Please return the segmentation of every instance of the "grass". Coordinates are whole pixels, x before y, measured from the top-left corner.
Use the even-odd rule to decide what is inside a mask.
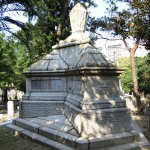
[[[5,126],[0,126],[0,150],[49,150],[48,148],[40,145],[24,138],[24,139],[17,136],[11,135],[12,134],[7,134],[5,131]]]

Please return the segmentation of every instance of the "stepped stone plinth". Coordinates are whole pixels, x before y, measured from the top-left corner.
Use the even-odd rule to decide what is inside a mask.
[[[139,137],[138,133],[133,131],[133,127],[131,127],[131,122],[130,111],[126,106],[126,102],[121,97],[122,92],[120,87],[120,79],[119,75],[125,70],[121,68],[118,68],[115,62],[109,60],[99,51],[93,47],[88,36],[84,32],[85,30],[88,13],[82,5],[78,3],[72,10],[70,13],[70,17],[72,30],[72,34],[63,41],[60,41],[59,44],[53,46],[53,51],[31,66],[23,73],[26,77],[26,91],[20,103],[19,114],[19,118],[10,125],[7,126],[8,131],[12,131],[17,130],[23,137],[26,136],[41,142],[40,137],[44,143],[52,146],[57,145],[61,150],[62,144],[66,144],[74,149],[88,149],[101,148],[109,146],[113,148],[119,144],[119,140],[122,141],[120,144],[123,144],[135,142],[136,138],[134,137]],[[65,122],[65,133],[61,133],[64,128],[64,124],[60,126],[56,116],[63,116],[67,121],[67,125]],[[54,119],[53,124],[49,123],[44,123],[48,116]],[[51,140],[63,143],[59,145]],[[69,134],[76,133],[74,137]],[[136,144],[130,146],[136,148]],[[64,143],[70,143],[74,142],[72,145]],[[65,145],[62,149],[66,149]],[[40,134],[39,138],[37,134]]]

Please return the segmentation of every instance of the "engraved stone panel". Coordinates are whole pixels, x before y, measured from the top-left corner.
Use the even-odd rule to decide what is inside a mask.
[[[32,79],[31,82],[31,89],[34,90],[47,90],[60,91],[58,90],[62,91],[63,90],[62,85],[62,79],[40,79],[42,80],[36,79]]]
[[[113,92],[112,88],[110,88],[112,84],[112,83],[111,79],[104,79],[96,80],[96,78],[92,78],[93,80],[93,84],[97,93],[101,95],[101,97],[104,97],[104,95],[108,95],[107,96],[112,94]]]

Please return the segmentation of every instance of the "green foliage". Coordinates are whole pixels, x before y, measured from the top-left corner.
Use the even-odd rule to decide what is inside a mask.
[[[138,80],[139,90],[140,92],[144,92],[145,96],[147,94],[150,94],[150,66],[148,62],[147,64],[148,57],[142,57],[144,58],[140,57],[136,57],[135,59],[137,68],[137,72]]]
[[[16,34],[18,44],[22,45],[23,47],[26,46],[26,53],[30,55],[28,55],[30,61],[29,65],[30,65],[37,61],[47,54],[51,51],[52,51],[52,46],[59,42],[61,40],[63,40],[71,34],[70,32],[71,30],[69,17],[69,13],[73,6],[78,2],[79,2],[84,5],[83,6],[87,8],[87,7],[96,6],[92,0],[86,2],[86,0],[82,0],[78,1],[74,0],[75,1],[63,0],[43,0],[37,1],[33,0],[34,9],[39,13],[37,20],[37,21],[34,25],[30,23],[26,23],[25,26],[27,28],[23,28],[19,31]]]
[[[133,91],[132,75],[131,71],[130,58],[128,57],[123,57],[119,59],[118,62],[120,68],[124,68],[125,70],[123,74],[121,74],[121,83],[123,91],[126,93]]]
[[[140,40],[142,44],[146,46],[147,49],[149,49],[150,45],[149,38],[150,40],[150,22],[149,24],[150,12],[149,10],[150,6],[150,2],[149,0],[139,1],[135,0],[131,1],[123,0],[104,0],[108,3],[109,7],[107,8],[106,15],[98,19],[93,20],[91,23],[91,31],[93,32],[97,30],[95,29],[99,29],[103,31],[107,31],[110,32],[113,37],[116,36],[118,36],[124,39],[132,37],[136,40]],[[116,4],[118,3],[116,2],[120,2],[121,5],[127,5],[128,7],[128,9],[120,11]]]
[[[5,86],[11,84],[13,80],[14,76],[14,67],[16,62],[15,49],[13,47],[13,41],[4,39],[4,37],[1,33],[0,35],[0,86],[1,88],[5,88]]]
[[[148,58],[147,56],[145,57],[135,57],[136,66],[138,82],[139,91],[140,93],[144,92],[145,96],[147,94],[150,94],[150,67],[148,61],[147,63]],[[121,82],[123,90],[125,93],[128,92],[132,92],[133,90],[132,76],[131,71],[130,58],[128,57],[123,57],[125,58],[120,58],[118,62],[119,63],[119,67],[124,68],[125,68],[125,70],[123,74],[121,76]]]
[[[79,1],[85,7],[96,6],[93,0],[89,0],[88,2],[85,0],[81,0],[77,1],[77,0],[72,1],[68,0],[41,0],[37,1],[35,0],[29,1],[15,0],[11,1],[3,1],[0,3],[1,9],[1,14],[0,26],[1,30],[9,30],[7,23],[10,22],[17,25],[22,29],[17,32],[18,33],[14,33],[9,42],[2,40],[2,46],[1,52],[3,49],[3,58],[5,59],[0,60],[0,64],[5,70],[0,72],[0,84],[2,88],[4,85],[12,83],[20,90],[24,90],[25,86],[25,79],[22,74],[26,69],[28,67],[32,64],[40,59],[47,54],[52,50],[52,46],[59,42],[59,40],[64,39],[70,35],[71,28],[70,26],[69,13],[73,6]],[[35,15],[37,16],[37,20],[35,24],[31,24],[30,22],[26,23],[22,23],[18,21],[13,20],[9,17],[5,15],[3,17],[4,11],[4,7],[5,9],[7,5],[8,6],[5,12],[14,11],[21,11],[25,12],[25,15],[29,15],[29,17]],[[9,45],[11,47],[6,49],[5,45]],[[12,60],[8,60],[10,56]],[[9,52],[15,52],[12,54]],[[11,8],[10,6],[11,3]]]

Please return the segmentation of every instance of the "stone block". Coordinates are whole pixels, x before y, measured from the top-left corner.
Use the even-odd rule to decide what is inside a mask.
[[[5,127],[5,131],[16,136],[19,136],[21,132],[25,130],[25,129],[22,128],[11,124],[7,124]]]
[[[61,101],[21,101],[20,105],[21,110],[19,114],[19,117],[24,118],[39,117],[41,117],[51,115],[59,115],[63,113],[63,103],[65,102]]]
[[[48,121],[50,120],[45,120],[38,118],[34,118],[29,120],[31,121],[29,122],[33,122],[38,124],[43,125],[46,127],[50,128],[64,132],[66,132],[70,131],[73,127],[71,126],[65,125],[67,124],[62,124],[61,122],[57,123],[57,119],[55,120],[56,122]]]
[[[88,139],[82,138],[78,138],[76,141],[76,149],[79,150],[85,150],[89,149],[89,143]]]
[[[68,133],[75,136],[79,137],[80,136],[75,129],[71,129]]]
[[[101,136],[102,135],[112,134],[124,132],[130,132],[131,128],[131,123],[130,112],[128,108],[117,108],[92,110],[80,111],[82,110],[76,107],[71,104],[68,104],[68,102],[65,102],[65,106],[64,111],[65,111],[65,115],[80,135],[84,138]]]
[[[141,147],[140,149],[138,143],[127,143],[129,144],[124,144],[115,146],[111,146],[100,148],[95,148],[91,150],[141,150]]]
[[[44,145],[48,147],[53,150],[75,150],[75,149],[62,144],[51,140],[49,139],[45,141],[44,140]]]
[[[90,145],[90,149],[99,148],[105,147],[108,146],[114,146],[124,144],[133,142],[133,135],[131,133],[125,132],[124,133],[120,133],[107,135],[99,137],[100,138],[96,138],[92,137],[94,138],[89,138]]]
[[[53,122],[67,125],[71,125],[68,120],[64,115],[50,115],[52,116],[42,117],[38,117],[41,119],[49,121],[55,123]]]
[[[46,127],[42,127],[40,128],[39,129],[39,134],[44,136],[48,138],[63,144],[71,147],[75,148],[75,142],[78,137],[65,133],[63,133],[63,132],[52,129]]]
[[[28,121],[20,118],[19,118],[15,119],[16,124],[15,122],[15,124],[18,126],[33,132],[38,133],[39,129],[41,126],[41,125],[34,123]]]
[[[42,145],[44,145],[44,141],[49,140],[47,138],[40,135],[27,130],[23,130],[25,131],[22,131],[20,135],[22,138],[26,138],[33,141]]]
[[[133,141],[136,142],[140,141],[140,136],[138,132],[134,130],[131,130],[131,132],[133,135]]]

